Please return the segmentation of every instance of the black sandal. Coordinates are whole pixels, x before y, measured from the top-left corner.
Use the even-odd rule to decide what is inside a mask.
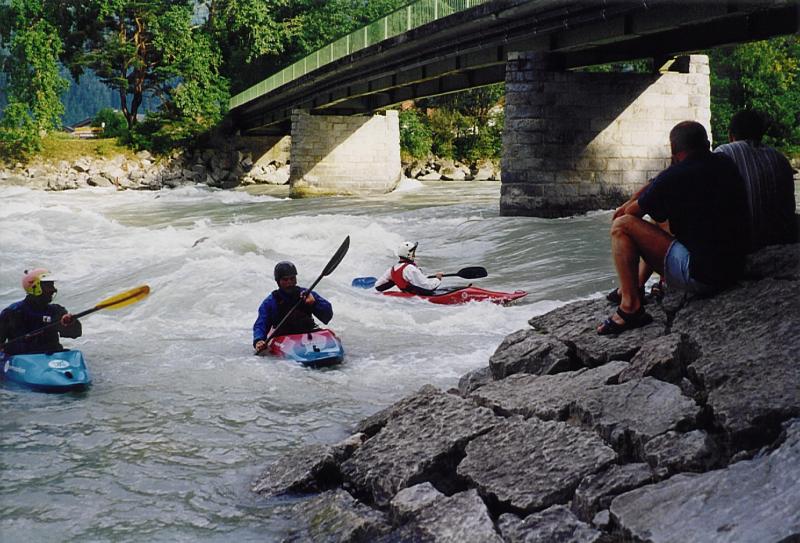
[[[615,288],[606,295],[607,300],[615,305],[619,305],[621,302],[621,295],[618,288]],[[640,299],[642,304],[646,304],[645,291],[644,287],[640,287],[639,291],[640,295]]]
[[[622,324],[615,322],[611,316],[605,320],[598,331],[598,335],[615,335],[625,331],[642,327],[648,325],[653,321],[652,316],[645,312],[642,306],[638,310],[632,313],[627,313],[618,307],[616,312],[624,322]]]

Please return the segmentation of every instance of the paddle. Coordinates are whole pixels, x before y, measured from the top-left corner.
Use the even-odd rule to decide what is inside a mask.
[[[349,249],[350,238],[347,236],[339,248],[330,260],[319,276],[305,292],[310,293],[319,282],[326,276],[333,272],[342,260]],[[281,321],[274,328],[272,333],[268,335],[264,344],[268,344],[271,339],[276,335],[276,333],[288,318],[300,304],[304,302],[306,296],[301,296],[300,298]],[[266,349],[266,348],[256,351],[256,355]]]
[[[137,302],[148,296],[151,288],[147,285],[143,285],[106,299],[100,302],[92,308],[72,315],[73,319],[77,319],[103,309],[107,309],[114,310],[122,308]],[[27,340],[40,334],[47,330],[60,325],[60,320],[23,335],[5,342],[0,350],[4,350],[6,346],[20,340]]]
[[[466,267],[454,273],[443,274],[442,277],[458,277],[466,279],[474,279],[486,277],[488,274],[486,268],[474,266],[476,267]],[[351,283],[353,287],[366,289],[374,287],[375,283],[377,282],[377,278],[373,277],[359,277],[353,279]],[[437,277],[434,275],[429,275],[428,278],[432,278]]]

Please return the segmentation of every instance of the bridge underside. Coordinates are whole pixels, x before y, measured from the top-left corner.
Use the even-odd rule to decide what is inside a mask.
[[[367,114],[399,104],[406,100],[443,94],[504,81],[509,54],[518,51],[550,54],[550,62],[563,70],[596,64],[653,57],[658,63],[680,53],[797,32],[799,18],[797,1],[749,2],[679,2],[672,0],[649,0],[596,3],[559,0],[544,2],[508,0],[487,3],[413,30],[342,58],[231,111],[236,126],[245,134],[289,134],[293,109],[302,109],[314,114],[346,115]]]

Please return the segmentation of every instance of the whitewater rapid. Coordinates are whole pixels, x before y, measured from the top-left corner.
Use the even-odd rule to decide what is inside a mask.
[[[62,343],[84,352],[94,383],[85,394],[42,394],[4,386],[0,391],[3,404],[0,497],[0,530],[7,541],[278,541],[288,529],[280,512],[289,499],[263,500],[249,492],[250,481],[271,461],[303,444],[335,442],[347,436],[357,421],[428,383],[447,389],[455,386],[463,373],[484,366],[505,335],[527,326],[527,319],[571,300],[600,295],[615,283],[608,242],[609,211],[556,220],[498,216],[499,183],[405,183],[400,191],[381,197],[290,200],[285,187],[262,187],[241,191],[221,191],[198,186],[152,192],[93,189],[56,193],[0,186],[0,307],[24,297],[19,284],[24,269],[46,267],[61,277],[56,302],[75,312],[89,308],[103,299],[145,283],[153,289],[148,299],[118,311],[100,311],[83,320],[84,337]],[[343,341],[347,357],[340,368],[316,371],[252,354],[251,331],[259,303],[275,287],[271,268],[282,259],[296,263],[301,286],[311,284],[347,235],[351,248],[337,269],[315,288],[333,304],[334,317],[330,324]],[[465,306],[438,306],[419,301],[390,299],[349,286],[355,276],[378,276],[394,261],[393,250],[404,240],[419,241],[418,262],[427,271],[453,272],[465,266],[485,266],[490,276],[474,283],[493,290],[527,289],[529,296],[511,307],[472,303]],[[464,284],[457,277],[444,284]]]

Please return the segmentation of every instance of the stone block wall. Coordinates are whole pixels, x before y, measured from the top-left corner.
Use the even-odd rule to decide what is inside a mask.
[[[303,110],[295,110],[292,116],[290,184],[293,197],[335,194],[369,194],[389,192],[395,188],[401,179],[399,116],[397,111],[386,111],[385,115],[363,116],[333,116],[311,115]]]
[[[684,56],[673,64],[675,71],[653,74],[568,72],[551,68],[547,55],[532,53],[511,53],[506,74],[506,115],[503,139],[502,180],[500,210],[503,215],[554,217],[568,216],[593,210],[613,208],[626,200],[632,193],[670,163],[668,133],[674,125],[683,120],[694,120],[703,124],[710,133],[710,88],[708,58],[701,55]]]

